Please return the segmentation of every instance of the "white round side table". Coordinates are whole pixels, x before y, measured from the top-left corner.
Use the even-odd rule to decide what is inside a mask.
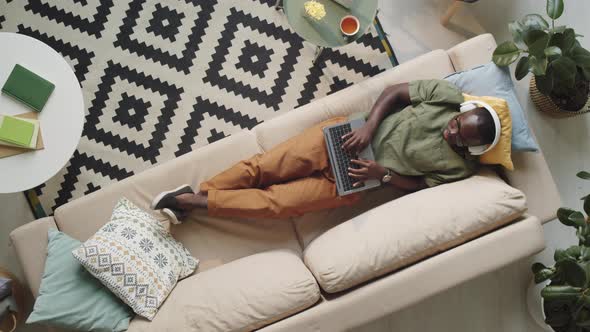
[[[0,193],[9,193],[18,192],[30,189],[46,181],[58,172],[72,156],[79,142],[82,132],[84,120],[84,104],[82,91],[78,81],[73,71],[63,57],[53,49],[39,40],[24,35],[13,33],[0,33],[0,44],[2,48],[0,55],[0,89],[4,84],[15,64],[19,64],[23,66],[54,84],[55,88],[44,108],[38,115],[45,149],[32,151],[18,155],[0,158]],[[7,115],[15,115],[30,112],[31,109],[4,94],[0,94],[0,114]]]

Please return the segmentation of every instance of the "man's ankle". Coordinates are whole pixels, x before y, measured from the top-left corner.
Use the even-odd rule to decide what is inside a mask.
[[[176,208],[181,210],[185,210],[190,209],[194,203],[192,198],[196,195],[194,194],[189,193],[185,193],[174,197],[176,202]]]

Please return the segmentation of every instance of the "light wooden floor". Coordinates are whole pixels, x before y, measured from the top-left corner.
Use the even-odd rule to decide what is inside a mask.
[[[539,331],[526,313],[525,292],[530,276],[529,269],[530,263],[534,258],[550,264],[554,248],[566,246],[575,240],[573,233],[553,222],[544,226],[548,249],[536,257],[530,258],[478,278],[446,291],[404,310],[357,328],[352,331],[465,332],[530,332]],[[504,0],[484,1],[465,7],[455,16],[448,30],[439,25],[439,17],[451,0],[380,0],[380,17],[385,30],[390,34],[390,38],[399,60],[403,62],[434,49],[445,49],[475,35],[485,32],[492,32],[499,42],[510,37],[506,26],[508,22],[529,12],[542,12],[544,8],[543,0]],[[588,151],[590,116],[566,120],[555,120],[546,118],[538,114],[528,99],[526,81],[518,84],[519,96],[528,113],[530,124],[537,135],[561,194],[565,206],[580,207],[579,197],[590,191],[590,183],[582,183],[576,180],[574,174],[579,170],[590,169],[590,158]],[[20,274],[20,270],[8,242],[8,233],[13,229],[33,219],[22,194],[0,195],[0,264]],[[585,13],[590,12],[590,4],[582,1],[566,2],[566,13],[560,23],[573,25],[581,35],[590,36],[590,26],[585,21]],[[18,331],[41,331],[33,326]],[[587,36],[584,45],[590,46],[590,41]]]

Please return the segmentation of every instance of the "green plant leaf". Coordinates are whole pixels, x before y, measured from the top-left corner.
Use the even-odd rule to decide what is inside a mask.
[[[543,269],[534,274],[534,282],[538,284],[543,282],[551,278],[552,278],[555,273],[555,270],[551,269]]]
[[[520,23],[525,31],[534,30],[545,30],[549,28],[549,24],[541,15],[537,14],[528,14],[519,20]]]
[[[573,315],[577,328],[584,327],[590,327],[590,309],[587,307],[590,306],[590,296],[586,295],[587,294],[582,294],[576,305],[576,309]],[[576,330],[577,331],[580,329]]]
[[[580,200],[584,201],[587,197],[590,197],[590,193],[589,195],[583,196]]]
[[[573,47],[576,43],[576,32],[575,30],[571,28],[567,28],[563,33],[563,37],[564,47],[561,47],[561,50],[565,52],[566,51]]]
[[[499,45],[494,52],[492,59],[495,64],[499,66],[507,66],[516,61],[521,54],[521,50],[517,47],[515,43],[511,41],[507,41]]]
[[[575,322],[578,327],[586,327],[590,326],[590,309],[584,307],[580,309],[580,310],[575,317]],[[587,295],[583,295],[582,298],[584,298],[584,302],[590,305],[590,299]]]
[[[582,292],[582,288],[565,285],[563,286],[556,286],[550,285],[543,288],[541,292],[541,296],[546,300],[551,301],[560,300],[564,301],[571,300],[576,300]]]
[[[578,240],[578,245],[583,245],[585,241],[586,240],[584,235],[582,233],[582,229],[580,228],[579,227],[576,231],[576,236],[579,241]]]
[[[578,263],[572,260],[565,260],[561,262],[561,266],[564,271],[565,278],[567,283],[572,286],[577,287],[584,287],[587,282],[587,277],[585,269]]]
[[[581,250],[581,259],[585,261],[589,261],[590,259],[590,248],[588,247],[583,246]]]
[[[529,58],[525,56],[525,57],[520,58],[517,64],[515,71],[515,76],[517,80],[522,80],[529,72]]]
[[[568,208],[562,208],[564,207],[557,209],[557,216],[560,222],[563,224],[567,226],[575,226],[575,222],[574,224],[569,218],[570,215],[575,212],[575,210]]]
[[[590,224],[586,223],[583,227],[579,227],[577,231],[577,236],[579,232],[579,234],[578,239],[579,237],[580,241],[579,245],[581,245],[585,247],[589,247],[590,245]]]
[[[583,208],[587,215],[590,215],[590,196],[588,196],[584,201]]]
[[[576,34],[573,28],[568,28],[563,32],[564,38],[563,43],[564,43],[563,47],[560,47],[564,53],[568,51],[574,46],[575,46],[576,40]]]
[[[554,267],[544,267],[544,268],[538,270],[538,271],[534,272],[534,279],[537,284],[545,281],[552,278],[557,275],[558,270]]]
[[[509,23],[508,28],[512,35],[514,43],[520,48],[526,48],[526,44],[524,42],[523,38],[524,32],[524,28],[522,24],[518,21],[514,21],[514,22]]]
[[[553,89],[553,86],[554,82],[552,74],[551,66],[549,65],[545,75],[541,76],[537,76],[535,77],[537,89],[543,94],[548,96]]]
[[[587,278],[587,282],[590,281],[590,263],[581,261],[583,262],[579,262],[583,267],[586,273]],[[585,285],[585,288],[588,288],[588,285]],[[590,304],[589,302],[588,304]]]
[[[576,174],[576,175],[578,178],[586,180],[590,180],[590,173],[586,171],[581,171]]]
[[[584,216],[581,212],[576,211],[569,215],[568,219],[576,225],[576,226],[581,227],[585,226],[586,224],[586,222]]]
[[[551,36],[549,42],[548,46],[556,46],[561,49],[563,54],[569,54],[571,49],[576,43],[576,38],[574,30],[570,28],[566,28],[562,33],[556,33]]]
[[[551,62],[552,67],[552,71],[555,83],[553,83],[561,88],[570,89],[574,88],[577,70],[576,63],[567,56],[563,56]]]
[[[581,255],[581,249],[582,247],[574,245],[575,246],[571,246],[565,251],[567,255],[577,260],[578,260]]]
[[[554,259],[557,266],[557,264],[569,259],[573,259],[572,257],[568,256],[564,249],[556,249],[554,253]]]
[[[534,30],[527,32],[524,36],[524,41],[529,49],[529,54],[536,56],[538,58],[544,57],[544,52],[547,47],[549,43],[550,37],[545,31],[539,30]]]
[[[550,57],[557,56],[561,56],[562,54],[562,52],[560,48],[556,46],[548,46],[544,51],[545,56]]]
[[[531,267],[533,273],[536,273],[544,269],[547,269],[547,267],[543,264],[539,262],[535,262]]]
[[[545,312],[550,313],[545,320],[546,323],[558,331],[563,332],[567,330],[563,329],[570,325],[572,318],[570,311],[570,307],[573,306],[568,303],[564,304],[564,300],[551,300],[545,299],[543,307],[544,305]],[[575,298],[571,300],[568,299],[568,302],[573,302]]]
[[[590,52],[581,46],[575,45],[572,49],[570,55],[572,59],[576,64],[582,71],[586,80],[590,80]]]
[[[533,55],[529,57],[529,62],[530,68],[533,74],[537,76],[543,76],[545,75],[547,70],[548,62],[547,58],[541,57],[543,58],[537,58],[539,57]]]
[[[547,13],[550,18],[554,20],[558,19],[563,13],[564,9],[564,4],[563,0],[547,0],[547,5],[546,7]]]
[[[546,317],[545,322],[546,324],[551,326],[555,330],[562,332],[581,332],[579,331],[571,331],[567,329],[570,324],[572,320],[571,316],[568,311],[562,310],[564,311],[552,312],[550,316]],[[546,305],[543,306],[547,307]]]

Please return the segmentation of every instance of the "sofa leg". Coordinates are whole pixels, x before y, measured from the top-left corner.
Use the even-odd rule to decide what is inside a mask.
[[[442,16],[440,21],[443,26],[447,26],[449,23],[451,19],[457,12],[460,8],[462,4],[462,1],[458,0],[453,0],[453,2],[449,7],[444,15]]]

